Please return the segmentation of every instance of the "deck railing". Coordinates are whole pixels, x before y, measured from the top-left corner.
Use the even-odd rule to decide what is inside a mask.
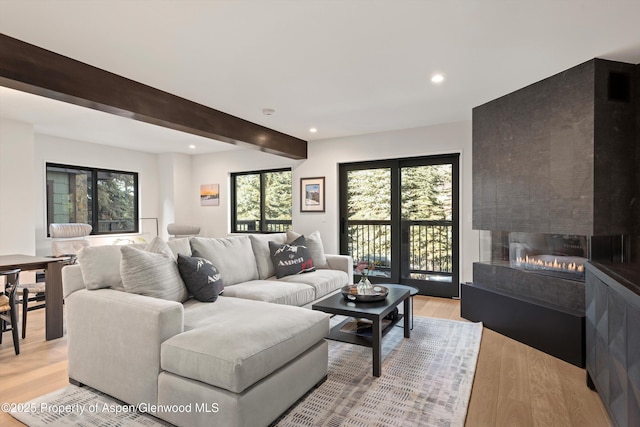
[[[266,220],[267,232],[285,232],[291,229],[292,221],[290,220]],[[236,222],[236,227],[238,232],[256,232],[260,230],[260,220],[240,220]]]
[[[403,221],[401,225],[402,241],[406,245],[410,275],[447,274],[452,274],[452,221]],[[373,264],[375,269],[383,274],[391,269],[391,221],[355,220],[350,220],[348,230],[348,250],[357,266],[358,262]]]
[[[98,220],[98,233],[121,232],[126,233],[135,231],[134,221],[130,219],[125,219],[121,220]]]

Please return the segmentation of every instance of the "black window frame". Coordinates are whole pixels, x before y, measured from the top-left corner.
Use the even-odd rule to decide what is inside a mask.
[[[291,189],[291,194],[293,197],[293,179],[292,168],[267,169],[252,171],[234,172],[230,174],[231,188],[230,194],[231,210],[231,233],[258,234],[273,234],[281,231],[272,231],[264,230],[267,226],[265,215],[266,207],[265,184],[265,175],[269,173],[287,172],[291,173],[291,180],[292,184]],[[260,217],[259,222],[260,226],[260,230],[238,230],[237,211],[237,207],[236,202],[237,198],[236,191],[236,178],[239,176],[244,176],[247,175],[260,175]],[[292,199],[291,216],[291,222],[293,219],[293,201]]]
[[[391,277],[380,279],[369,275],[369,279],[374,283],[393,283],[413,286],[419,290],[419,294],[424,295],[451,298],[459,298],[460,256],[460,250],[461,244],[460,237],[460,153],[455,153],[446,154],[379,160],[339,163],[339,244],[341,254],[349,255],[348,240],[348,232],[349,220],[347,200],[348,184],[348,172],[357,170],[382,168],[390,170],[391,202],[391,210],[388,222],[393,228],[391,239]],[[406,264],[408,259],[406,255],[409,239],[409,232],[405,225],[413,221],[402,217],[402,169],[406,167],[438,165],[451,164],[451,197],[452,216],[451,220],[435,220],[431,222],[452,226],[452,262],[451,281],[428,281],[412,278]],[[354,276],[354,280],[359,280],[360,276]]]
[[[93,214],[91,220],[92,231],[90,235],[103,235],[136,234],[140,232],[139,195],[139,176],[138,172],[127,171],[72,165],[58,163],[46,162],[45,171],[45,182],[47,179],[47,174],[50,168],[59,168],[72,169],[91,172],[92,186],[91,197]],[[132,175],[134,183],[134,217],[133,221],[134,227],[134,231],[121,231],[123,230],[99,232],[98,207],[98,177],[100,173],[112,173]],[[49,229],[51,213],[50,211],[49,194],[46,190],[46,221],[47,237],[50,237]]]

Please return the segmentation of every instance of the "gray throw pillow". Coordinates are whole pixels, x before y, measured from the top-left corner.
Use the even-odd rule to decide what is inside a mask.
[[[321,269],[325,268],[329,268],[320,234],[321,233],[317,230],[312,233],[305,236],[306,245],[312,256],[314,262],[314,266]],[[287,242],[292,242],[302,235],[298,233],[290,230],[287,233]]]
[[[304,236],[301,236],[290,244],[279,244],[270,241],[269,244],[271,258],[275,268],[276,277],[279,278],[291,275],[315,271],[313,260],[310,253],[307,248]]]
[[[218,271],[210,261],[201,257],[191,257],[178,254],[177,264],[181,276],[190,294],[199,301],[204,302],[215,302],[219,295],[224,290],[223,285]]]
[[[121,258],[120,271],[124,288],[127,292],[180,302],[185,302],[188,298],[187,290],[180,276],[177,264],[170,249],[161,239],[154,240],[145,250],[126,245],[121,247]]]

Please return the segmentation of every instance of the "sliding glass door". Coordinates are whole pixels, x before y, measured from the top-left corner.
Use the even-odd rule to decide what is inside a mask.
[[[417,287],[421,294],[448,297],[458,297],[458,154],[443,156],[437,156],[344,164],[340,165],[340,237],[341,253],[352,255],[354,262],[355,280],[359,280],[360,271],[365,270],[373,283],[401,283]]]

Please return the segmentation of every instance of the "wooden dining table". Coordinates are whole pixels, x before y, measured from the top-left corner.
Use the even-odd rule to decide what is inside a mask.
[[[0,255],[0,270],[7,270],[17,268],[24,271],[37,270],[45,270],[46,291],[45,295],[46,309],[46,317],[45,334],[46,340],[52,340],[63,336],[63,302],[62,279],[62,267],[69,261],[70,257],[45,257],[18,254]]]

